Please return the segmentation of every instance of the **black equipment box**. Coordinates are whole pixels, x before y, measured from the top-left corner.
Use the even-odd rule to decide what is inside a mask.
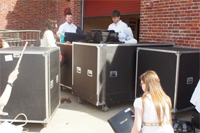
[[[73,42],[72,63],[72,90],[75,95],[79,97],[78,103],[82,101],[82,99],[87,101],[97,106],[102,106],[102,110],[106,111],[108,109],[107,105],[131,101],[134,99],[135,73],[136,51],[137,47],[148,46],[168,46],[172,47],[172,44],[152,44],[146,43],[134,45],[114,44],[103,44],[87,43]]]
[[[139,76],[148,70],[153,70],[157,73],[160,78],[161,82],[161,84],[164,90],[172,100],[172,112],[175,113],[179,111],[182,111],[187,110],[191,108],[194,108],[192,104],[190,103],[190,99],[197,84],[199,80],[200,74],[200,49],[181,47],[163,47],[145,48],[139,47],[141,48],[137,48],[136,74],[135,83],[135,97],[140,97],[143,93],[142,88],[141,90]]]
[[[68,42],[78,41],[85,42],[86,36],[82,34],[74,33],[69,32],[65,32],[65,39],[64,37],[65,42],[70,41]]]
[[[118,33],[114,33],[116,32],[114,30],[110,30],[96,29],[92,29],[91,31],[86,34],[86,42],[95,43],[120,43],[119,39],[118,38]]]
[[[19,113],[23,113],[27,116],[28,120],[27,122],[40,123],[48,123],[52,117],[58,107],[60,103],[60,78],[59,71],[60,73],[59,59],[59,55],[60,51],[58,47],[27,47],[25,51],[19,67],[19,72],[18,77],[14,83],[10,98],[7,104],[4,108],[3,111],[8,113],[8,116],[0,116],[0,121],[6,121],[4,120],[12,121]],[[9,74],[14,70],[23,48],[24,47],[8,47],[10,48],[0,49],[0,95],[2,94],[5,88]],[[24,117],[20,117],[14,122],[25,122]]]
[[[192,117],[191,122],[194,127],[198,129],[200,129],[200,113],[196,112],[192,114]]]
[[[72,85],[72,44],[70,43],[71,44],[63,43],[58,43],[57,41],[57,46],[61,47],[60,48],[61,53],[64,57],[65,60],[63,65],[60,69],[60,85],[69,89],[71,89]]]

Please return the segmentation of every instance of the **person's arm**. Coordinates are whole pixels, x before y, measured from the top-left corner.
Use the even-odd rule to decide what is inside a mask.
[[[122,32],[119,32],[118,36],[120,40],[121,39],[125,39],[126,35]]]
[[[61,24],[56,34],[59,39],[61,39],[61,35],[63,30],[63,26]]]
[[[133,127],[131,133],[139,133],[141,129],[142,121],[142,110],[136,107],[134,108],[135,110],[135,117]]]
[[[52,31],[48,30],[48,32],[47,30],[45,35],[47,42],[48,46],[52,47],[56,47],[57,45],[55,43],[55,39]]]
[[[123,41],[126,43],[124,44],[137,44],[137,40],[133,38],[132,38],[128,40]]]
[[[57,34],[56,34],[59,39],[61,39],[61,34],[57,32]]]
[[[126,34],[125,34],[124,30],[128,28],[127,24],[124,23],[122,26],[120,31],[119,32],[119,36],[118,34],[119,39],[125,39],[126,38]]]
[[[19,74],[18,70],[14,70],[9,76],[8,78],[8,82],[4,91],[0,98],[0,107],[2,107],[6,105],[10,97],[10,96],[12,89],[12,85],[17,78],[18,72]]]

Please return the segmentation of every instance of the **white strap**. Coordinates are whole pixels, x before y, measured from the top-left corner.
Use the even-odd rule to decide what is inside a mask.
[[[27,124],[27,120],[28,120],[26,115],[23,113],[18,114],[16,117],[15,117],[13,121],[11,121],[11,125],[17,118],[18,117],[21,115],[23,115],[24,116],[26,121],[25,122],[25,123],[18,126],[25,126]]]

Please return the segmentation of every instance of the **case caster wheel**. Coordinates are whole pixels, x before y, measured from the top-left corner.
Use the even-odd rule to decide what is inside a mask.
[[[78,103],[82,104],[83,102],[83,98],[82,100],[79,96],[78,99]]]
[[[102,110],[106,112],[107,111],[109,110],[108,106],[106,105],[102,105]]]

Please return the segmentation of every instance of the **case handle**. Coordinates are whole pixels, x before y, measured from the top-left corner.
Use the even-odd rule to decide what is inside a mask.
[[[77,73],[81,73],[81,67],[76,67],[76,69]]]
[[[88,69],[87,72],[87,74],[89,77],[93,77],[93,71]]]

